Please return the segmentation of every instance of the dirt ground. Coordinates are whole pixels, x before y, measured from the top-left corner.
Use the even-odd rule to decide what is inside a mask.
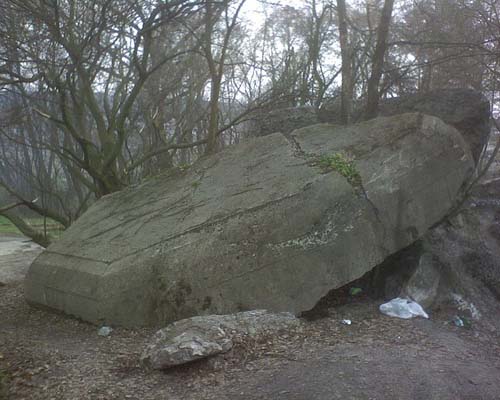
[[[344,305],[331,305],[322,310],[321,318],[307,322],[304,331],[298,334],[285,334],[258,342],[241,344],[226,356],[163,372],[145,370],[137,360],[148,338],[155,332],[151,329],[115,329],[109,337],[99,337],[95,326],[70,318],[30,307],[23,299],[22,273],[14,276],[11,267],[14,261],[19,271],[24,271],[38,251],[12,246],[7,252],[4,239],[0,245],[0,302],[0,380],[3,384],[0,397],[12,399],[170,399],[242,400],[247,399],[327,400],[337,399],[388,400],[500,399],[500,335],[482,328],[479,322],[469,329],[457,327],[450,323],[454,310],[442,310],[432,313],[430,319],[399,320],[381,315],[378,311],[379,302],[363,295],[347,299]],[[352,319],[352,325],[341,324],[343,318]]]

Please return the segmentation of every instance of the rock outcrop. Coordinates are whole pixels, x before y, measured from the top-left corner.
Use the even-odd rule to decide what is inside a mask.
[[[477,162],[488,140],[490,132],[490,103],[480,92],[470,89],[439,89],[426,93],[418,93],[401,97],[388,99],[381,101],[379,113],[380,116],[390,116],[412,112],[419,112],[429,115],[436,116],[460,131],[471,148],[473,158]],[[341,125],[340,108],[340,102],[338,98],[324,104],[317,112],[311,107],[305,107],[285,108],[273,110],[255,117],[249,125],[251,131],[249,136],[264,136],[272,133],[279,132],[286,134],[300,128],[318,123],[328,123]],[[354,104],[353,121],[361,121],[363,113],[363,103],[358,101]]]
[[[265,136],[273,133],[280,132],[286,134],[291,133],[293,130],[305,127],[319,123],[318,117],[314,108],[307,106],[300,107],[295,107],[279,108],[268,112],[260,113],[249,120],[249,130],[252,137],[259,136]]]
[[[471,148],[473,158],[477,161],[487,143],[490,132],[490,105],[488,100],[479,92],[472,89],[440,89],[425,93],[419,93],[385,100],[380,103],[379,116],[390,116],[410,112],[419,112],[440,118],[460,131]],[[337,100],[322,107],[318,113],[318,121],[336,124],[340,123],[340,104]],[[358,104],[354,113],[354,120],[361,119],[363,110],[362,106]]]
[[[500,203],[500,179],[486,183],[482,183],[475,187],[470,197],[457,215],[429,231],[419,240],[404,250],[393,255],[378,266],[374,286],[385,289],[384,298],[389,299],[398,296],[409,296],[431,311],[439,310],[455,309],[458,315],[480,324],[493,332],[500,330],[500,321],[498,317],[498,302],[500,298]]]
[[[310,309],[328,292],[362,276],[391,254],[409,245],[445,216],[473,171],[473,160],[468,146],[458,131],[437,118],[420,114],[405,114],[371,121],[340,129],[324,123],[295,131],[290,135],[275,134],[247,141],[199,162],[186,171],[159,176],[143,184],[103,198],[94,205],[32,264],[26,279],[26,298],[31,303],[50,307],[92,322],[130,326],[145,325],[162,325],[195,315],[224,314],[253,309],[299,313]]]
[[[193,317],[175,322],[157,332],[143,352],[141,359],[144,364],[154,369],[164,369],[225,353],[232,349],[235,343],[247,341],[255,341],[273,337],[278,334],[300,331],[302,326],[301,321],[290,313],[270,313],[264,310],[256,310],[227,315],[214,315]]]

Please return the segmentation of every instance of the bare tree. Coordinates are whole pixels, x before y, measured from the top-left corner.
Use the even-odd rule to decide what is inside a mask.
[[[183,47],[182,36],[171,49],[153,64],[151,58],[153,32],[161,25],[173,22],[191,11],[192,3],[187,1],[171,2],[154,6],[148,13],[148,3],[139,8],[136,2],[103,0],[94,0],[83,3],[75,0],[61,2],[49,1],[28,1],[8,0],[3,3],[4,11],[11,15],[22,15],[21,32],[11,30],[11,17],[0,20],[0,34],[9,52],[15,55],[26,68],[16,71],[13,66],[2,67],[0,78],[6,86],[15,82],[29,84],[35,81],[58,107],[52,108],[39,106],[35,108],[37,113],[51,122],[68,140],[64,147],[51,148],[63,162],[69,164],[75,172],[80,171],[80,181],[98,197],[118,190],[128,184],[124,147],[134,128],[131,113],[146,82],[156,70],[190,50]]]
[[[239,14],[246,0],[240,0],[231,16],[230,13],[230,0],[223,0],[220,4],[214,3],[210,0],[206,0],[205,9],[205,27],[203,51],[207,62],[210,73],[210,93],[208,123],[208,128],[206,154],[210,154],[215,152],[219,130],[219,102],[222,82],[231,36],[237,24]],[[221,13],[224,14],[223,19],[225,28],[219,43],[215,43],[214,36],[216,23]],[[215,56],[214,47],[217,47],[216,52],[219,56]]]
[[[74,212],[76,218],[90,197],[97,198],[120,189],[131,182],[133,169],[140,166],[134,153],[134,138],[142,123],[135,112],[139,97],[148,81],[159,69],[192,51],[186,44],[196,27],[196,18],[187,30],[184,22],[201,11],[195,1],[180,0],[167,3],[101,0],[78,1],[74,0],[57,1],[47,0],[5,0],[0,6],[0,85],[4,93],[22,98],[22,113],[32,119],[31,126],[46,124],[51,132],[46,135],[29,135],[29,143],[19,135],[27,138],[26,124],[2,134],[12,143],[25,144],[25,158],[48,154],[52,166],[64,166],[63,170],[75,185],[80,201]],[[170,45],[165,53],[152,57],[154,35],[158,28],[167,24],[176,25],[179,33],[170,37]],[[49,208],[36,205],[33,209],[49,217],[70,222]],[[11,191],[26,205],[32,205],[32,200],[10,186]],[[32,176],[51,176],[40,167]],[[2,181],[3,186],[8,186],[8,182]]]
[[[366,119],[372,118],[377,115],[380,96],[379,95],[379,88],[380,80],[382,75],[387,46],[388,37],[392,14],[394,4],[394,0],[385,0],[378,28],[377,29],[377,41],[372,61],[372,69],[370,77],[368,81],[368,85],[365,115]]]
[[[352,62],[351,47],[349,40],[347,25],[347,12],[345,0],[337,0],[337,10],[338,22],[339,38],[341,51],[342,73],[341,104],[341,120],[343,124],[349,124],[351,119],[353,94],[353,74],[351,64]]]

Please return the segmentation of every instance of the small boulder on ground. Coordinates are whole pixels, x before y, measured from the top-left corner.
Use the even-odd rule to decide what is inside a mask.
[[[164,369],[227,352],[232,349],[235,338],[257,339],[263,336],[273,336],[279,333],[299,330],[302,322],[290,313],[271,313],[265,310],[256,310],[227,315],[219,315],[199,316],[177,321],[158,331],[144,351],[141,357],[142,362],[154,369]]]

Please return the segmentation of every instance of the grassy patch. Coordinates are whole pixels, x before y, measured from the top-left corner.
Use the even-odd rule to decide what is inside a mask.
[[[361,186],[361,177],[359,173],[356,168],[355,164],[354,159],[350,157],[346,154],[342,152],[338,152],[331,155],[324,155],[320,157],[318,161],[318,165],[326,172],[335,171],[345,177],[351,185],[357,187]]]
[[[2,216],[0,216],[0,233],[4,233],[21,234],[21,232],[6,218]]]
[[[0,234],[17,234],[21,235],[21,232],[6,218],[0,215]],[[47,219],[46,224],[47,234],[55,237],[59,237],[64,229],[61,225],[51,219]],[[39,232],[44,232],[44,218],[29,218],[24,220]]]
[[[188,170],[191,166],[191,164],[179,164],[177,168],[181,171],[183,172]]]

